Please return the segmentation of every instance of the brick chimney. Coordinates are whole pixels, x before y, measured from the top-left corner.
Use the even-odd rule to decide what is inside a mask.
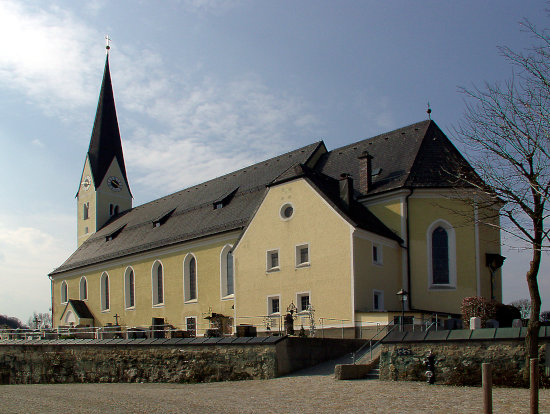
[[[367,151],[363,151],[363,153],[358,157],[359,161],[360,173],[360,184],[359,188],[362,193],[368,193],[372,188],[372,161],[373,157]]]
[[[353,180],[350,175],[346,173],[342,173],[340,176],[339,183],[340,197],[344,205],[346,210],[348,210],[351,202],[353,198]]]

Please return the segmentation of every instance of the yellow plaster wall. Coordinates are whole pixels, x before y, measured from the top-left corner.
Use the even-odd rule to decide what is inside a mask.
[[[315,318],[337,318],[352,321],[351,260],[351,226],[340,217],[303,178],[270,188],[264,200],[235,250],[237,323],[261,323],[262,317],[268,313],[267,297],[280,295],[280,311],[284,314],[288,305],[292,302],[296,304],[296,294],[300,292],[310,292],[310,300],[315,310]],[[310,266],[298,268],[295,265],[295,246],[309,242]],[[279,248],[280,271],[266,272],[266,251]],[[292,203],[294,210],[292,218],[288,220],[281,219],[280,212],[282,206],[287,203]],[[245,317],[256,317],[249,320]]]
[[[394,197],[381,202],[377,202],[372,204],[367,204],[367,206],[371,212],[377,216],[382,222],[396,234],[401,237],[403,237],[401,230],[402,210],[402,197]]]
[[[79,246],[92,234],[96,231],[96,217],[95,213],[96,209],[96,192],[94,188],[94,184],[89,162],[87,157],[80,182],[80,186],[77,198],[77,244]],[[87,191],[81,184],[86,176],[89,176],[91,180],[91,184]],[[84,220],[83,217],[83,207],[84,203],[89,203],[88,219]],[[86,227],[88,228],[88,232],[86,232]]]
[[[132,207],[132,199],[128,188],[125,183],[118,163],[115,158],[112,162],[102,182],[97,189],[96,214],[96,225],[99,230],[110,218],[110,203],[115,204],[119,206],[119,212],[127,210]],[[108,184],[108,179],[112,176],[117,177],[123,184],[121,191],[116,192],[111,190]]]
[[[483,213],[480,213],[481,222],[479,225],[479,230],[480,258],[481,264],[480,269],[481,293],[485,298],[490,298],[490,271],[486,264],[485,253],[492,253],[501,254],[500,245],[500,240],[499,221],[498,217],[494,217],[490,218],[484,217]],[[494,293],[495,299],[502,302],[502,287],[501,272],[499,269],[495,274]]]
[[[473,218],[473,207],[460,200],[444,198],[420,198],[410,197],[409,202],[409,215],[411,270],[411,284],[412,306],[417,309],[454,313],[460,313],[462,298],[468,296],[476,296],[477,292],[475,237]],[[457,282],[456,289],[429,289],[428,272],[427,229],[437,219],[444,219],[453,226],[456,237],[456,260]]]
[[[88,296],[87,305],[92,312],[99,327],[109,323],[115,323],[114,314],[120,315],[119,324],[128,326],[147,327],[151,325],[153,317],[163,317],[168,324],[185,329],[185,317],[196,316],[199,327],[199,335],[208,327],[208,321],[202,318],[210,311],[233,317],[233,299],[221,300],[220,277],[220,253],[227,244],[234,245],[238,234],[233,234],[223,238],[215,238],[188,247],[184,246],[176,252],[155,255],[147,254],[147,258],[132,260],[116,265],[107,265],[104,269],[63,278],[59,275],[54,281],[54,322],[57,326],[65,305],[60,304],[60,288],[62,280],[67,280],[70,299],[79,299],[79,284],[81,276],[86,276],[88,283]],[[197,285],[198,299],[196,303],[183,303],[183,260],[188,253],[195,254],[197,265]],[[153,264],[156,260],[160,260],[164,270],[164,306],[154,307],[152,303],[152,279],[151,272]],[[125,309],[124,300],[124,273],[129,265],[133,268],[135,276],[135,309]],[[100,311],[100,277],[105,270],[109,274],[110,284],[110,311]]]
[[[372,252],[373,241],[355,235],[354,240],[355,286],[355,310],[361,312],[368,312],[373,311],[373,290],[378,290],[383,292],[384,310],[399,310],[401,305],[395,293],[402,287],[401,263],[401,248],[395,244],[387,244],[376,242],[382,249],[382,264],[377,264],[373,263]]]

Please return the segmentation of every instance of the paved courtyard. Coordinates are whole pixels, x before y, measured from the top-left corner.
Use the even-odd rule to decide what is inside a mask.
[[[88,413],[291,413],[482,413],[482,389],[471,387],[430,386],[424,383],[410,382],[385,382],[374,380],[336,381],[329,375],[297,375],[272,380],[229,382],[198,384],[93,384],[0,386],[0,413],[58,413],[63,412]],[[529,390],[497,388],[493,390],[494,413],[529,413]],[[550,413],[550,390],[540,390],[540,413]]]

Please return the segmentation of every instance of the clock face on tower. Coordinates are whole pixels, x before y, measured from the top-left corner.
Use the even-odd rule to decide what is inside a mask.
[[[108,185],[111,190],[117,192],[122,190],[123,184],[122,186],[122,181],[118,178],[114,176],[112,176],[108,178]]]
[[[91,185],[91,177],[89,176],[85,176],[81,184],[84,190],[87,191],[88,191]]]

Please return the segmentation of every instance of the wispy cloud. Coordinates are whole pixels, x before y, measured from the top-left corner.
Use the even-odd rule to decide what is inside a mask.
[[[0,220],[0,266],[2,273],[0,277],[2,285],[0,292],[0,313],[8,313],[19,318],[24,321],[34,310],[44,312],[51,306],[49,293],[50,285],[47,274],[60,264],[70,254],[72,247],[63,237],[55,237],[47,229],[31,226],[19,226],[13,218],[2,216]],[[73,234],[73,219],[65,216],[56,216],[47,218],[58,225],[57,233],[62,234]]]

